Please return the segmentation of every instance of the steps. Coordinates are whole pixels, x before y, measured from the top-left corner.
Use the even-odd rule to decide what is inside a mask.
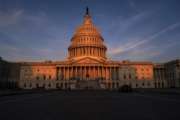
[[[79,80],[78,82],[77,80],[76,87],[78,89],[101,89],[100,85],[98,80]]]

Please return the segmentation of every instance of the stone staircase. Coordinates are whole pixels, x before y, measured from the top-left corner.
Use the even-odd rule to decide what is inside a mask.
[[[100,85],[98,80],[79,80],[78,82],[77,80],[76,87],[78,89],[95,89],[96,90],[97,89],[101,89]]]

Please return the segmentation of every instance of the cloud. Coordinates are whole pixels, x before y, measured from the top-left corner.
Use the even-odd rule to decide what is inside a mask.
[[[41,11],[37,11],[37,12],[32,14],[27,12],[28,11],[18,9],[18,10],[0,11],[0,56],[8,60],[19,61],[26,60],[30,61],[45,59],[49,58],[50,59],[56,59],[63,56],[62,52],[60,52],[64,50],[60,50],[65,46],[58,47],[61,45],[65,44],[64,37],[65,33],[61,31],[62,27],[58,29],[58,25],[52,22],[45,12]],[[56,49],[58,51],[52,51],[54,50]],[[53,49],[49,49],[49,48],[53,48]],[[57,57],[52,57],[55,56]]]
[[[133,0],[128,0],[129,6],[135,10],[138,11],[137,7],[135,3],[136,2],[131,1]]]
[[[127,55],[132,56],[142,56],[147,58],[148,57],[152,57],[160,55],[162,53],[159,51],[149,51],[139,50],[135,50],[128,53],[130,54]]]
[[[128,28],[132,26],[138,22],[142,20],[150,15],[151,11],[142,11],[144,12],[140,12],[130,17],[120,16],[119,16],[115,19],[112,20],[110,26],[110,31],[114,32],[115,31],[119,32],[118,33],[128,30]]]
[[[1,11],[0,12],[0,27],[8,26],[9,25],[16,24],[23,14],[24,11],[19,9],[20,10],[5,11],[7,12]]]
[[[168,26],[160,31],[156,33],[155,33],[146,40],[149,40],[147,41],[152,40],[161,35],[169,31],[171,31],[180,26],[180,22],[178,22],[173,24],[172,24]]]
[[[157,50],[149,50],[147,49],[143,50],[138,49],[131,51],[127,51],[121,54],[121,59],[125,59],[136,60],[150,60],[150,59],[158,56],[162,54],[161,51]],[[120,58],[114,57],[114,59],[118,59]]]
[[[164,34],[169,31],[171,31],[175,29],[180,26],[180,22],[176,22],[178,23],[172,24],[161,30],[153,34],[145,39],[141,40],[133,40],[127,43],[123,45],[118,46],[117,48],[112,48],[112,46],[109,52],[110,56],[114,56],[122,54],[124,52],[132,50],[133,53],[133,49],[137,48],[144,44],[145,44],[154,39]],[[141,49],[140,47],[139,49]]]

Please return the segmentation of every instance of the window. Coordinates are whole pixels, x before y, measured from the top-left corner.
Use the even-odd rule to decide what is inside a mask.
[[[116,86],[119,87],[119,83],[117,83]]]
[[[112,88],[115,88],[115,83],[112,83]]]
[[[45,88],[45,84],[43,84],[43,88]]]
[[[46,80],[46,76],[44,74],[43,79]]]
[[[39,84],[37,82],[36,87],[37,88],[39,88]]]
[[[26,88],[26,83],[24,83],[24,88]]]
[[[142,86],[144,86],[144,83],[142,83]]]
[[[49,75],[49,79],[51,79],[51,75]]]
[[[48,86],[51,87],[51,84],[49,82]]]
[[[162,88],[164,88],[164,83],[162,81]]]
[[[64,87],[67,88],[67,83],[64,83]]]
[[[56,88],[59,88],[60,87],[58,82],[57,84],[56,82]]]
[[[157,88],[157,85],[155,81],[154,86],[155,84],[155,88]]]
[[[39,80],[39,77],[37,75],[36,80]]]
[[[180,68],[180,64],[177,64],[176,67],[179,68]]]
[[[131,74],[129,74],[129,79],[131,79]]]
[[[158,88],[160,88],[160,82],[158,82]]]
[[[126,75],[124,75],[124,79],[126,79]]]
[[[111,88],[111,83],[109,83],[109,88]]]
[[[31,82],[29,86],[31,89],[32,85]]]

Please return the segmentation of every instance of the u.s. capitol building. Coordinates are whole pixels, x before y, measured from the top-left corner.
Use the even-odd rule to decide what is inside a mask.
[[[83,23],[75,31],[70,41],[71,41],[70,45],[68,48],[68,55],[65,61],[57,61],[35,62],[27,62],[19,63],[19,79],[17,82],[19,88],[28,89],[40,88],[51,89],[117,89],[124,85],[128,85],[134,88],[151,88],[180,87],[180,76],[176,80],[166,80],[166,70],[163,63],[163,65],[154,64],[148,61],[115,61],[108,59],[106,55],[107,49],[104,39],[97,28],[93,23],[90,14],[87,8],[84,18]],[[180,62],[178,60],[178,66]],[[175,82],[172,83],[172,81],[177,81]],[[178,73],[180,75],[179,70]]]
[[[117,88],[125,84],[130,85],[134,88],[138,87],[147,88],[154,88],[153,79],[153,64],[150,62],[145,62],[137,61],[139,62],[123,61],[114,61],[107,59],[106,53],[107,49],[104,38],[101,35],[97,28],[93,23],[90,15],[88,10],[87,10],[82,24],[76,29],[72,38],[71,39],[71,43],[68,49],[68,56],[65,61],[51,62],[52,61],[40,62],[24,63],[21,67],[20,76],[20,80],[19,84],[21,88],[25,88],[29,89],[34,88],[57,88],[68,89],[66,88],[77,89],[89,88],[96,89],[108,89]]]

